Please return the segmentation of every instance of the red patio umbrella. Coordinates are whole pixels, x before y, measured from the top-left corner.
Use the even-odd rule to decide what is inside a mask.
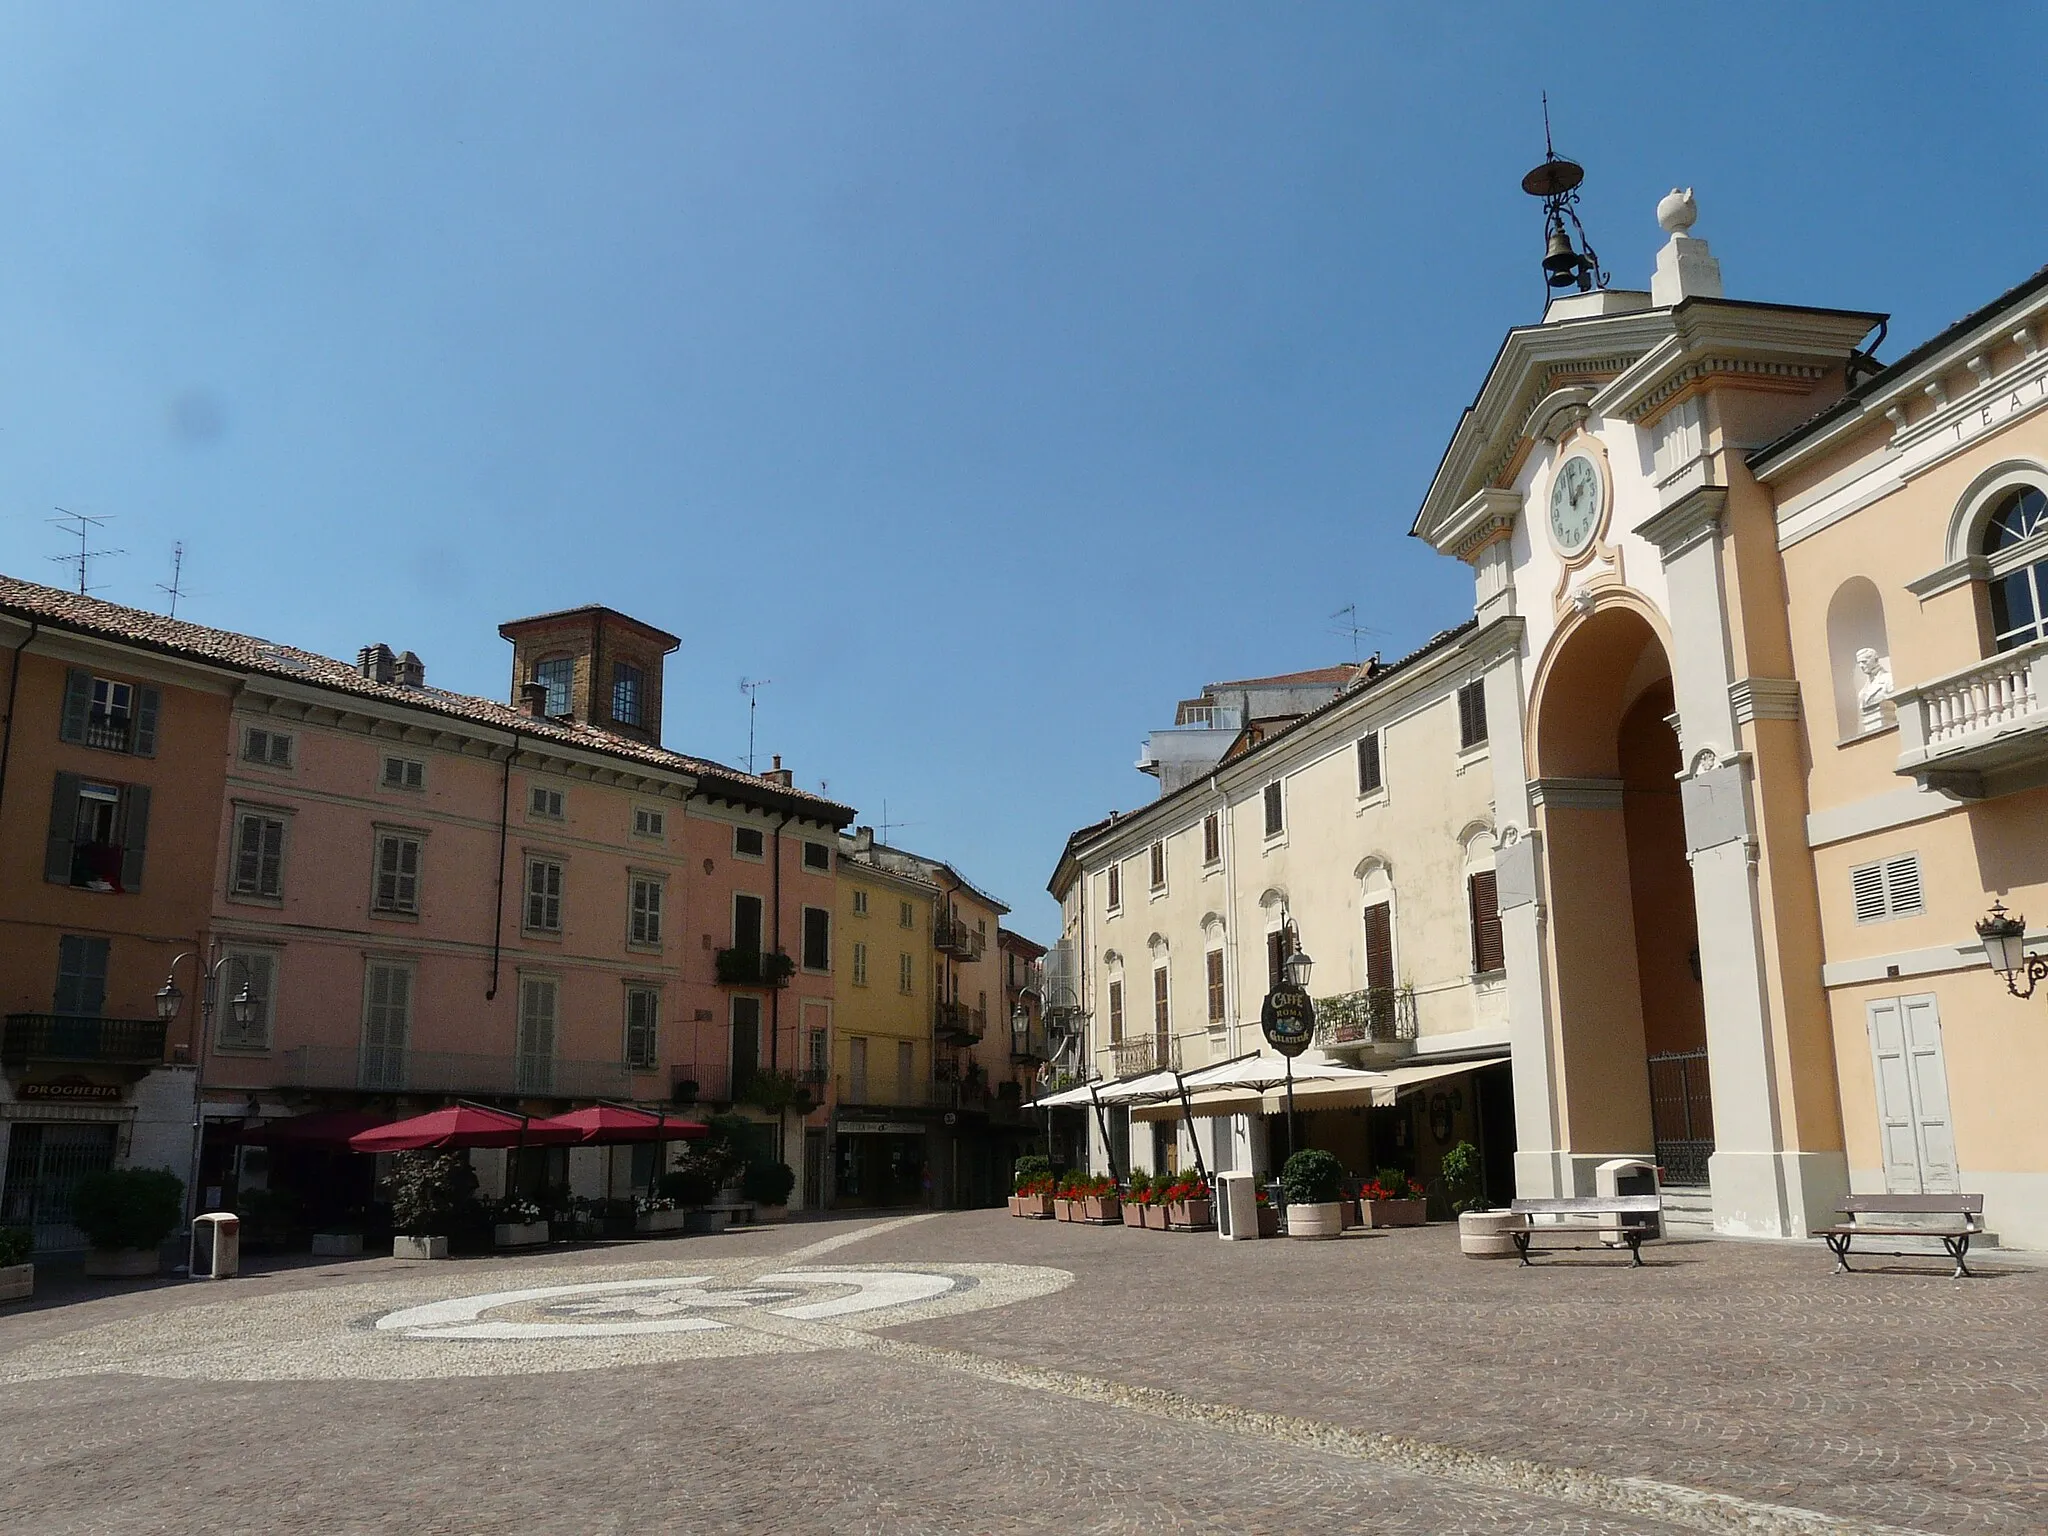
[[[244,1129],[239,1138],[242,1143],[276,1148],[293,1147],[346,1150],[353,1135],[387,1124],[389,1116],[353,1109],[314,1111]]]
[[[579,1145],[602,1145],[695,1139],[709,1135],[709,1126],[695,1121],[669,1119],[660,1112],[624,1105],[601,1103],[531,1123],[530,1131],[565,1132]]]
[[[519,1146],[564,1145],[577,1138],[572,1132],[541,1130],[541,1123],[522,1115],[485,1106],[464,1103],[358,1133],[348,1138],[348,1144],[354,1151],[371,1153],[410,1150],[452,1150],[474,1148],[510,1148]]]

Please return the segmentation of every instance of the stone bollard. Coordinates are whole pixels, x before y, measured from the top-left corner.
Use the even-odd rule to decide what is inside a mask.
[[[1460,1248],[1464,1255],[1477,1258],[1515,1257],[1517,1251],[1514,1241],[1503,1229],[1514,1220],[1512,1213],[1506,1210],[1466,1211],[1459,1216]]]

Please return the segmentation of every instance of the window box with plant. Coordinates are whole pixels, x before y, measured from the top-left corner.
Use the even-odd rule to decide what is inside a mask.
[[[1169,1229],[1189,1231],[1214,1229],[1212,1194],[1206,1180],[1198,1176],[1173,1183],[1165,1192],[1165,1203]]]
[[[1419,1226],[1427,1223],[1426,1193],[1401,1170],[1389,1167],[1378,1170],[1373,1180],[1360,1188],[1360,1208],[1363,1221],[1368,1228]]]
[[[166,1169],[130,1168],[98,1171],[82,1178],[73,1196],[73,1224],[85,1235],[91,1248],[84,1267],[87,1277],[146,1277],[160,1272],[160,1245],[182,1222],[184,1182]]]
[[[21,1227],[0,1227],[0,1302],[29,1299],[33,1293],[34,1269],[32,1258],[34,1244],[32,1230]]]
[[[1341,1191],[1344,1171],[1335,1156],[1319,1149],[1305,1148],[1293,1153],[1282,1168],[1281,1183],[1287,1199],[1287,1230],[1290,1237],[1309,1239],[1337,1238],[1342,1233]]]

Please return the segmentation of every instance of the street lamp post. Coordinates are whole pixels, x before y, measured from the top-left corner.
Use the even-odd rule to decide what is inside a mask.
[[[2003,976],[2011,995],[2023,999],[2031,997],[2037,984],[2048,977],[2048,957],[2026,955],[2025,950],[2026,923],[2023,916],[2008,915],[2001,901],[1995,900],[1990,913],[1975,925],[1992,969]],[[2024,990],[2018,982],[2022,974],[2025,979]]]
[[[1299,948],[1298,935],[1295,950],[1282,963],[1283,975],[1288,984],[1304,992],[1313,966],[1313,960]],[[1293,1057],[1290,1053],[1286,1058],[1288,1121],[1288,1147],[1290,1155],[1296,1149],[1297,1129],[1294,1101],[1292,1066]]]
[[[205,957],[196,949],[177,956],[172,962],[164,984],[155,995],[157,1017],[166,1024],[177,1019],[185,998],[175,979],[179,964],[188,959],[194,961],[200,997],[200,1027],[195,1056],[195,1100],[192,1146],[186,1195],[187,1225],[196,1213],[203,1137],[203,1078],[220,977],[234,957],[216,954],[217,946],[210,943]],[[243,985],[228,1003],[236,1025],[246,1027],[254,1018],[261,1001],[253,995],[247,968],[243,966]]]

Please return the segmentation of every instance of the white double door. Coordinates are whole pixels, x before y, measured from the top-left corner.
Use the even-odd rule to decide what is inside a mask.
[[[1960,1189],[1936,997],[1925,994],[1871,1001],[1867,1006],[1867,1024],[1872,1052],[1886,1193],[1902,1194],[1954,1192]]]

